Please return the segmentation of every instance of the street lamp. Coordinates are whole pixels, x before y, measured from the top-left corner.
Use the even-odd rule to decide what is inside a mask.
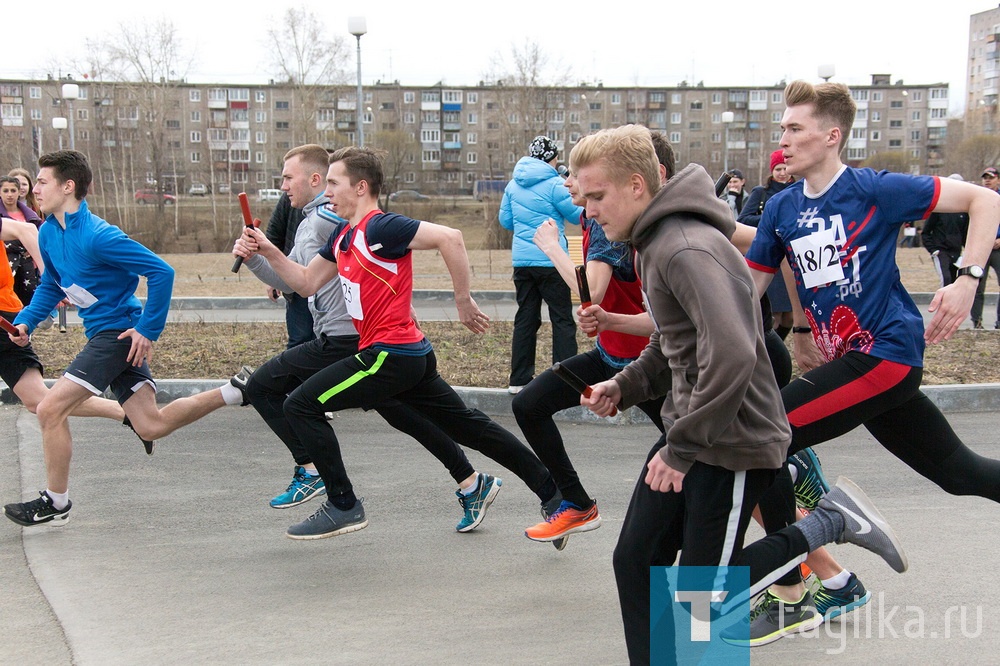
[[[735,114],[731,111],[724,111],[720,116],[725,127],[724,160],[724,171],[729,172],[729,131],[731,123],[735,120]]]
[[[818,76],[824,80],[824,82],[828,82],[830,78],[834,77],[835,71],[835,66],[832,64],[823,64],[818,66]]]
[[[364,134],[362,118],[362,82],[361,59],[361,50],[360,41],[362,36],[367,33],[366,24],[366,19],[362,15],[348,18],[348,27],[350,34],[356,37],[357,43],[357,89],[356,112],[356,121],[358,133],[358,146],[364,147]]]
[[[57,130],[58,134],[58,148],[61,152],[63,148],[63,135],[62,131],[67,128],[67,118],[63,117],[52,117],[52,126],[54,130]]]
[[[80,98],[80,89],[78,84],[68,83],[62,85],[61,90],[62,98],[67,101],[68,105],[70,149],[75,151],[75,142],[74,119],[73,102]]]

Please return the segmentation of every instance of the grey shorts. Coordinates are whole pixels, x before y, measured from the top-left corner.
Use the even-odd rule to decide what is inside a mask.
[[[102,394],[109,386],[120,404],[123,404],[145,384],[149,384],[155,391],[156,387],[147,363],[143,361],[142,366],[136,367],[126,360],[131,347],[131,338],[117,339],[124,330],[109,330],[95,334],[71,363],[64,373],[65,378],[86,388],[96,395]]]

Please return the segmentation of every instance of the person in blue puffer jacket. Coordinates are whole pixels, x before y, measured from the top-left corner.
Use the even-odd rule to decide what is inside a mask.
[[[530,144],[527,156],[521,158],[515,166],[512,180],[506,185],[499,213],[499,222],[505,228],[514,232],[512,248],[513,279],[518,307],[514,321],[509,392],[516,393],[534,377],[537,332],[541,324],[541,301],[547,303],[552,329],[552,357],[553,363],[575,356],[577,351],[575,323],[572,315],[571,292],[550,260],[532,241],[535,233],[542,223],[549,219],[553,219],[559,230],[561,247],[567,250],[564,223],[579,224],[583,209],[574,205],[556,168],[558,148],[553,140],[545,136],[536,136]]]

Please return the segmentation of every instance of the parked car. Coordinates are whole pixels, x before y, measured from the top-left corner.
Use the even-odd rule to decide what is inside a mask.
[[[208,186],[202,183],[193,183],[190,187],[188,191],[188,195],[193,196],[204,196],[208,194],[209,190]]]
[[[231,190],[230,185],[225,183],[215,185],[215,191],[220,194],[229,194]]]
[[[157,191],[153,189],[142,189],[135,192],[135,201],[140,204],[155,204],[157,199]],[[176,203],[176,198],[174,195],[167,193],[163,193],[162,197],[165,205],[172,205]]]
[[[400,190],[389,195],[389,201],[400,202],[428,201],[430,197],[422,194],[418,191],[414,190]]]
[[[282,192],[280,189],[262,189],[258,191],[258,201],[263,202],[272,202],[277,201],[281,198]]]

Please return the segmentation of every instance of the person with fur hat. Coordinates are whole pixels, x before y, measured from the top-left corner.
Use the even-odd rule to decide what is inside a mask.
[[[577,355],[576,328],[572,313],[571,292],[550,259],[532,242],[536,231],[547,220],[553,220],[558,228],[560,246],[568,252],[564,223],[579,224],[582,208],[575,206],[556,168],[559,149],[555,142],[547,136],[536,136],[529,146],[528,155],[520,159],[513,170],[513,179],[506,185],[499,212],[499,224],[514,233],[512,248],[513,279],[518,307],[514,321],[509,392],[515,394],[534,378],[537,332],[541,325],[541,306],[543,301],[547,304],[552,328],[552,362],[558,362]]]

